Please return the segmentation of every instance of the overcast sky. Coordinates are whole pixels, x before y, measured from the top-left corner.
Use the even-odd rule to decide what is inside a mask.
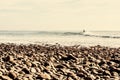
[[[70,31],[71,30],[80,30],[84,29],[89,30],[120,30],[120,0],[0,0],[0,30],[66,30]]]

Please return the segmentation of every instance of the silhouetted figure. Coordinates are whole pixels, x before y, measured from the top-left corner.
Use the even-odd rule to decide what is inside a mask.
[[[85,32],[85,30],[82,31]]]

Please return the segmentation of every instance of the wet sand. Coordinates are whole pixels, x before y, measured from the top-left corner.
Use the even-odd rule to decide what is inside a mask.
[[[113,48],[101,46],[99,45],[95,46],[85,47],[77,45],[73,46],[62,46],[58,44],[54,45],[44,44],[46,45],[30,44],[26,45],[20,44],[15,44],[11,43],[7,44],[1,43],[0,46],[0,79],[5,80],[120,80],[120,48]]]

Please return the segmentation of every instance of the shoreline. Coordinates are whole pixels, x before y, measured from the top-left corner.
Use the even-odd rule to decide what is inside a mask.
[[[54,42],[37,42],[39,41],[33,42],[17,42],[13,41],[15,42],[0,42],[0,46],[2,44],[10,45],[13,44],[18,46],[21,45],[27,45],[25,46],[30,45],[39,45],[43,46],[48,45],[48,46],[52,45],[50,46],[54,45],[58,45],[64,47],[65,46],[69,46],[67,47],[72,46],[86,47],[86,48],[98,46],[112,48],[120,48],[120,45],[113,45],[115,46],[111,45],[107,45],[95,44],[86,44],[74,43],[69,44],[71,43],[68,44],[66,43],[67,44],[57,42],[53,43]]]
[[[69,46],[65,46],[58,44],[58,43],[54,45],[52,44],[24,44],[6,43],[1,43],[0,46],[0,79],[7,80],[13,80],[11,79],[18,80],[34,80],[38,79],[39,80],[43,79],[48,80],[72,80],[90,80],[103,79],[107,80],[114,79],[119,80],[120,78],[120,48],[114,48],[103,46],[98,45],[96,46],[91,46],[87,47],[79,45]]]

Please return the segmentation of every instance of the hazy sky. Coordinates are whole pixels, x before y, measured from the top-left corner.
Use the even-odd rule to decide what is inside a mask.
[[[89,30],[120,30],[120,0],[0,0],[0,30],[80,30],[84,29]]]

